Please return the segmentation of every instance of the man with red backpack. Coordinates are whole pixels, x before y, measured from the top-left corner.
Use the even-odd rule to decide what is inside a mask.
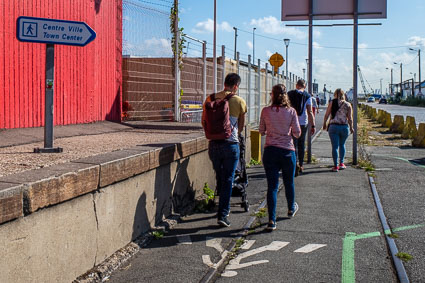
[[[216,174],[217,192],[219,192],[219,204],[217,216],[217,223],[223,227],[229,227],[230,223],[227,217],[230,211],[230,200],[232,192],[232,186],[235,172],[239,158],[240,153],[239,144],[239,135],[242,131],[245,124],[245,115],[247,111],[246,102],[240,97],[236,95],[241,79],[239,75],[235,73],[231,73],[226,76],[224,84],[224,90],[215,94],[208,96],[203,106],[202,124],[207,138],[209,141],[209,156],[212,162],[214,170]]]

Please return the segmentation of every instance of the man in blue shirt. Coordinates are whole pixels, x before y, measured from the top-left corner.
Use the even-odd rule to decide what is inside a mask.
[[[301,79],[297,81],[296,90],[289,91],[288,95],[291,105],[297,112],[298,117],[301,130],[301,135],[298,139],[293,137],[294,144],[296,151],[298,162],[296,170],[296,176],[304,170],[303,166],[305,151],[305,140],[308,127],[309,123],[311,126],[311,134],[313,135],[315,132],[315,121],[312,109],[312,99],[310,94],[305,90],[306,86],[305,80]]]

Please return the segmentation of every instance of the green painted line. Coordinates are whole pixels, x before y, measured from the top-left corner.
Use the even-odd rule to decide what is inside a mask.
[[[373,232],[356,235],[355,233],[351,232],[347,232],[343,240],[342,266],[342,270],[341,281],[343,283],[355,283],[355,242],[356,240],[369,238],[382,236],[380,232]],[[393,232],[408,230],[418,228],[424,227],[425,224],[419,224],[417,225],[405,226],[397,228],[391,230],[389,229],[385,230],[385,235],[389,235]]]
[[[407,230],[418,228],[424,227],[425,225],[425,224],[417,224],[419,225],[414,225],[401,227],[393,229],[394,232],[402,231]]]
[[[354,242],[359,239],[362,239],[374,237],[378,237],[382,234],[379,232],[374,232],[356,235],[356,234],[351,232],[347,232],[345,237],[343,241],[343,249],[342,266],[342,270],[341,283],[355,283],[355,259],[354,261],[355,249]]]
[[[368,233],[357,235],[355,236],[355,240],[369,238],[374,237],[378,237],[382,234],[379,232],[370,232],[372,233]]]
[[[356,234],[351,232],[347,232],[345,237],[343,241],[343,248],[342,267],[342,271],[341,282],[344,283],[354,283],[355,281],[355,276],[354,253],[354,248],[355,236]]]

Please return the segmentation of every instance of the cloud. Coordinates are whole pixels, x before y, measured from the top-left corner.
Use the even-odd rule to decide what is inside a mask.
[[[206,19],[208,20],[202,22],[198,22],[192,30],[192,32],[200,34],[209,33],[213,33],[214,29],[214,21],[211,19]],[[217,23],[217,31],[222,31],[231,32],[233,29],[229,23],[224,21],[220,24],[221,23]]]
[[[267,58],[268,58],[272,57],[270,56],[274,54],[274,53],[268,50],[265,51]]]
[[[422,38],[418,36],[413,36],[408,39],[407,45],[420,46],[425,46],[425,38]]]
[[[253,45],[252,41],[247,41],[246,44],[251,51],[253,49]]]
[[[167,39],[163,38],[152,38],[144,41],[140,44],[137,44],[126,42],[123,43],[123,47],[125,55],[139,56],[148,57],[167,57],[172,56],[171,42]]]
[[[322,47],[321,46],[319,43],[315,42],[313,42],[313,48],[317,50],[324,48]]]
[[[292,27],[285,27],[283,23],[275,17],[271,16],[267,16],[269,17],[265,17],[258,19],[252,19],[250,23],[250,25],[257,27],[257,28],[262,30],[263,33],[275,35],[283,35],[292,36],[298,39],[304,39],[308,36],[307,35],[306,33],[296,28]]]

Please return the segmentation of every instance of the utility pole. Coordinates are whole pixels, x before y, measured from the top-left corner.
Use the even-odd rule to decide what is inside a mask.
[[[416,49],[418,50],[411,48],[409,48],[409,50],[414,51],[418,51],[418,63],[419,67],[418,65],[419,82],[419,90],[418,95],[419,95],[423,94],[421,92],[421,54],[420,49]]]
[[[421,79],[421,58],[420,53],[421,55],[420,51],[422,50],[418,49],[419,63],[419,71],[418,76],[419,74],[419,90],[418,95],[422,95],[421,90],[421,82],[422,84]]]
[[[255,32],[256,28],[254,26],[253,31],[253,62],[252,60],[254,66],[255,64]]]
[[[286,63],[286,85],[287,89],[289,88],[288,83],[288,75],[289,77],[288,68],[288,48],[290,41],[290,39],[284,39],[284,41],[286,48],[286,59],[285,57]]]
[[[391,75],[390,88],[390,93],[392,97],[394,93],[393,92],[393,68],[390,68],[386,67],[386,69],[391,71]]]
[[[380,82],[380,94],[382,95],[383,94],[382,89],[382,80],[383,80],[381,77]]]
[[[237,32],[237,28],[235,27],[232,28],[235,30],[234,48],[234,60],[237,60],[237,36],[238,36]]]
[[[400,62],[401,63],[394,62],[395,65],[400,65],[400,92],[402,97],[403,97],[403,93],[402,84],[403,80],[402,79],[402,63]]]

